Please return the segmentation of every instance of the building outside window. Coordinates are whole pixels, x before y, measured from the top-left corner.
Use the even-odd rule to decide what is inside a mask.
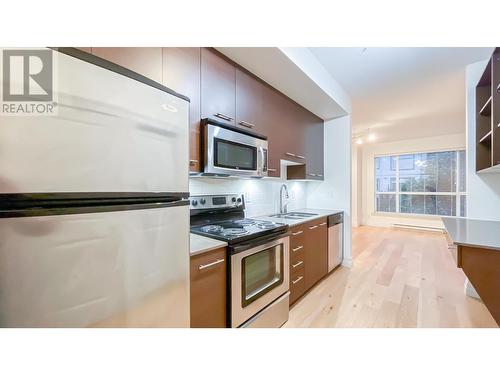
[[[466,179],[465,150],[452,151],[406,154],[375,157],[375,204],[377,212],[446,216],[466,216]]]

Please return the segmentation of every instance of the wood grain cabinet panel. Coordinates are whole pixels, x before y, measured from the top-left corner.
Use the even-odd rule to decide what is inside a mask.
[[[149,48],[142,47],[92,47],[92,54],[122,66],[162,84],[162,47],[156,47]]]
[[[183,47],[181,48],[171,47],[169,48],[163,48],[163,84],[168,87],[177,92],[188,97],[190,100],[189,121],[190,125],[190,171],[195,172],[200,172],[202,167],[201,162],[200,127],[200,120],[201,112],[200,105],[201,101],[200,88],[201,74],[200,70],[201,56],[201,49],[194,47]]]
[[[202,48],[201,53],[201,117],[206,118],[210,117],[231,125],[235,125],[236,109],[235,99],[236,83],[236,68],[234,64],[228,60],[215,50],[208,48]]]
[[[495,166],[500,164],[500,49],[497,48],[494,53],[492,59],[492,129],[492,165]]]
[[[236,125],[267,136],[267,130],[264,124],[266,120],[264,109],[264,93],[266,89],[264,83],[245,71],[237,67],[236,72]]]
[[[202,254],[192,256],[190,260],[190,305],[191,327],[196,328],[219,328],[226,327],[227,323],[227,300],[226,287],[227,263],[226,248],[221,248]]]
[[[327,258],[327,222],[326,218],[319,219],[309,222],[306,226],[307,228],[305,232],[305,288],[308,290],[322,278],[327,274],[328,263]]]

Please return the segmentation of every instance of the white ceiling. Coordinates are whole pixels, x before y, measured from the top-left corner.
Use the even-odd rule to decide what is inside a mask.
[[[366,135],[369,131],[375,134],[378,142],[465,132],[465,65],[488,58],[494,48],[309,48],[318,60],[350,96],[352,105],[352,122],[354,134]]]

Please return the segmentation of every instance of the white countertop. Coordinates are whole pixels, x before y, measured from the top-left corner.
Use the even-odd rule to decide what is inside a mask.
[[[455,245],[460,245],[490,249],[500,251],[500,221],[490,221],[459,218],[444,217],[442,220],[445,226],[445,228]]]
[[[190,233],[190,255],[194,255],[199,254],[206,252],[223,247],[226,247],[228,244],[225,242],[206,237]]]
[[[316,214],[317,215],[306,218],[296,219],[288,219],[284,218],[272,217],[268,215],[264,216],[254,217],[254,219],[269,221],[280,223],[288,224],[289,226],[293,226],[302,224],[306,222],[327,216],[335,214],[342,213],[344,212],[341,210],[331,210],[321,209],[304,208],[300,209],[294,209],[289,212],[300,212]]]

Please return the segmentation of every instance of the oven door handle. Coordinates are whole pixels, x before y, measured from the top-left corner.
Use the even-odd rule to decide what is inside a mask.
[[[279,233],[272,233],[268,235],[260,237],[258,241],[253,241],[227,246],[231,254],[239,253],[252,248],[268,243],[281,238],[289,236],[288,228],[286,228],[285,232],[280,231]]]

